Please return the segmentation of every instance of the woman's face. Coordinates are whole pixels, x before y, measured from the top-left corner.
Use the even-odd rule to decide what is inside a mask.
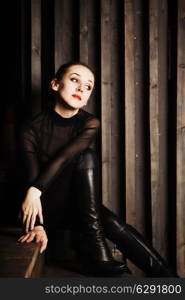
[[[51,83],[53,90],[57,91],[60,99],[64,99],[62,100],[71,107],[75,109],[78,109],[86,105],[92,92],[94,85],[94,76],[93,74],[89,69],[84,66],[80,65],[75,65],[70,67],[69,67],[67,71],[59,82],[55,80],[54,79]]]

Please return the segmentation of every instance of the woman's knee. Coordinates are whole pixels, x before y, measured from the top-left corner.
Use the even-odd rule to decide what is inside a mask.
[[[78,158],[77,163],[77,169],[82,169],[97,168],[98,166],[98,161],[96,152],[93,149],[89,148],[87,149],[82,152]]]

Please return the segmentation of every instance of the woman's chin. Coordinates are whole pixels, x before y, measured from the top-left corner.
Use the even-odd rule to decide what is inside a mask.
[[[73,109],[76,110],[74,109],[79,109],[85,106],[85,105],[84,101],[83,103],[81,102],[77,102],[69,101],[69,102],[62,99],[60,99],[59,103],[61,104],[66,108],[71,109],[69,110]]]

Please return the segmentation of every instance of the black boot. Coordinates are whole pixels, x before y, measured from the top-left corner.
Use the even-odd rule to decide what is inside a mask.
[[[106,237],[116,244],[118,249],[129,259],[137,266],[145,272],[148,277],[178,277],[168,266],[167,264],[157,251],[146,242],[140,233],[135,230],[131,225],[121,223],[116,215],[112,213],[109,209],[102,205],[101,210],[101,217],[102,223]]]
[[[80,227],[81,229],[80,241],[78,245],[78,251],[85,262],[90,267],[92,271],[99,275],[109,276],[122,273],[127,272],[127,268],[124,263],[113,260],[110,250],[106,242],[105,237],[100,220],[99,213],[100,206],[99,199],[99,183],[97,163],[94,151],[89,149],[84,152],[80,157],[77,164],[75,176],[75,180],[77,189],[76,190],[78,197],[77,201],[79,209],[79,217],[81,225]]]

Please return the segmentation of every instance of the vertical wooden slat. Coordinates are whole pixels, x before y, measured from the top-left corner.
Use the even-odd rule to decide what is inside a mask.
[[[88,12],[87,10],[88,16],[88,64],[92,67],[95,72],[96,80],[95,86],[95,90],[87,106],[88,111],[89,111],[96,114],[99,109],[100,105],[99,96],[99,89],[98,76],[97,78],[96,73],[97,71],[99,78],[100,76],[100,71],[98,61],[100,57],[100,53],[99,38],[100,34],[99,25],[100,22],[99,9],[100,4],[95,1],[87,0],[88,6]]]
[[[178,0],[178,39],[177,62],[177,196],[177,232],[177,271],[180,277],[185,277],[185,2],[182,0]]]
[[[149,16],[150,30],[149,28],[150,34],[150,136],[151,158],[151,190],[152,206],[152,210],[153,214],[154,201],[156,202],[159,194],[158,187],[159,177],[158,179],[159,171],[159,131],[158,116],[159,112],[158,101],[158,30],[157,26],[158,22],[158,10],[157,1],[150,1],[150,12]],[[152,217],[156,219],[156,215]],[[157,206],[157,202],[155,205]]]
[[[143,36],[142,7],[142,1],[128,0],[125,3],[125,146],[126,150],[125,154],[126,176],[126,219],[127,223],[131,224],[142,233],[145,233],[145,206],[145,173],[144,154],[145,156],[144,123],[144,108],[145,102],[143,86],[144,84],[144,74],[143,69],[144,53],[142,45],[143,41]],[[134,266],[132,267],[133,272],[139,276],[143,273]]]
[[[23,0],[21,0],[21,29],[20,27],[21,33],[21,97],[22,103],[24,103],[26,96],[26,48],[27,44],[25,43],[26,41],[25,39],[26,35],[26,12],[25,1]]]
[[[145,234],[145,227],[146,223],[145,216],[145,205],[147,196],[146,193],[146,184],[147,186],[145,169],[146,167],[146,141],[147,137],[145,132],[147,124],[145,123],[146,118],[145,114],[148,113],[147,109],[148,103],[147,105],[148,100],[145,96],[144,91],[145,88],[147,91],[147,86],[144,80],[144,74],[146,71],[145,65],[148,63],[145,59],[144,54],[144,47],[148,47],[144,42],[144,24],[143,20],[144,16],[143,0],[135,0],[134,3],[134,42],[135,46],[134,57],[135,70],[134,70],[135,100],[135,198],[136,220],[136,228],[143,234]],[[146,225],[149,226],[149,224]]]
[[[80,18],[79,27],[79,55],[80,61],[85,63],[91,67],[95,70],[95,63],[93,58],[98,54],[96,51],[96,46],[94,42],[95,32],[94,22],[95,22],[94,14],[95,12],[95,6],[93,1],[89,0],[80,0],[80,7],[79,12],[80,10],[79,20]],[[86,111],[93,113],[95,113],[96,110],[95,105],[95,98],[91,98],[88,102],[87,106],[85,108]]]
[[[32,113],[33,115],[41,111],[41,0],[34,0],[32,1],[31,2],[31,18],[32,40],[32,44],[31,46],[32,50],[31,57],[32,79]]]
[[[112,131],[111,124],[111,75],[112,77],[111,70],[111,47],[110,49],[111,42],[111,38],[110,34],[111,28],[111,19],[110,21],[111,13],[110,9],[111,7],[111,0],[101,0],[101,86],[102,100],[101,104],[102,124],[102,189],[103,203],[110,207],[111,205],[111,201],[110,197],[111,193],[111,129]]]
[[[96,71],[100,72],[99,67],[99,65],[97,66],[97,60],[99,59],[100,55],[100,26],[99,28],[100,20],[100,3],[95,1],[87,0],[88,10],[87,8],[88,28],[88,63],[91,67],[95,69],[97,67],[98,67],[98,70]]]
[[[41,20],[42,26],[42,59],[41,69],[42,77],[42,105],[43,109],[49,105],[52,101],[51,96],[54,93],[49,93],[49,85],[51,80],[54,76],[54,2],[49,0],[46,0],[42,1],[42,8],[41,6],[42,16]]]
[[[165,258],[168,259],[168,235],[169,231],[168,222],[168,151],[169,151],[167,143],[168,139],[168,91],[167,72],[168,66],[167,67],[168,52],[168,30],[167,26],[168,20],[168,0],[159,0],[159,18],[158,22],[159,42],[159,59],[158,63],[159,77],[159,92],[158,96],[159,106],[159,126],[160,130],[159,135],[159,151],[160,155],[159,162],[159,183],[160,197],[158,200],[156,215],[156,222],[157,222],[155,230],[154,245]],[[161,215],[159,219],[159,211]],[[155,225],[155,219],[154,221],[154,227]],[[152,215],[153,217],[153,210]]]
[[[88,44],[88,37],[89,33],[88,22],[88,1],[86,0],[80,0],[80,25],[79,23],[80,29],[80,34],[79,38],[80,40],[79,45],[80,49],[79,54],[80,52],[80,61],[82,61],[87,64],[88,64],[89,58],[88,49],[89,51]]]
[[[136,165],[135,157],[136,153],[135,136],[135,76],[134,71],[135,73],[134,57],[135,53],[134,36],[134,15],[133,4],[134,4],[132,0],[126,0],[125,3],[125,145],[126,175],[126,221],[134,226],[136,225],[136,219],[135,196],[136,192],[135,189],[136,185],[135,178],[135,171]]]
[[[167,151],[166,147],[167,141],[166,123],[167,113],[167,91],[166,93],[167,86],[166,77],[167,49],[166,45],[167,27],[167,0],[161,1],[150,0],[150,113],[151,159],[151,186],[152,208],[153,241],[154,245],[162,255],[166,257],[167,253]]]
[[[111,91],[111,120],[114,120],[111,125],[111,170],[111,193],[110,197],[112,209],[115,213],[120,214],[120,201],[124,202],[124,196],[121,192],[120,184],[122,184],[120,178],[121,165],[120,160],[120,114],[121,116],[120,109],[121,105],[124,100],[124,86],[122,85],[123,71],[121,67],[119,59],[120,55],[123,55],[123,43],[120,42],[120,38],[123,33],[124,28],[123,23],[123,16],[122,12],[123,8],[121,1],[111,1],[111,40],[110,49],[111,53],[117,55],[111,55],[111,74],[112,78]]]
[[[21,26],[20,30],[21,38],[21,45],[20,58],[21,68],[20,72],[21,74],[20,78],[21,90],[21,101],[24,108],[24,112],[25,112],[24,116],[21,114],[20,118],[26,118],[30,115],[32,110],[31,99],[31,59],[30,61],[31,52],[31,5],[30,1],[21,0]]]
[[[57,70],[61,64],[65,63],[73,59],[75,46],[74,47],[73,25],[73,3],[72,1],[64,0],[63,1],[59,0],[55,0],[55,71],[58,71]],[[78,24],[76,24],[77,28]]]

